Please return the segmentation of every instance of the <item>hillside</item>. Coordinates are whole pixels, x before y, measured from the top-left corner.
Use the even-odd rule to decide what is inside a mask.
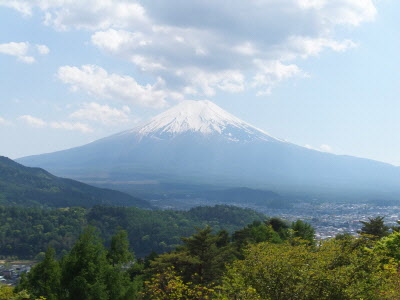
[[[266,216],[252,210],[229,206],[202,207],[194,208],[188,211],[179,211],[147,210],[134,207],[116,207],[96,206],[90,209],[78,208],[46,209],[14,207],[0,207],[0,235],[2,239],[0,243],[0,257],[16,256],[20,258],[33,258],[40,252],[46,251],[48,246],[53,247],[59,255],[65,250],[69,250],[87,224],[96,227],[105,241],[109,241],[118,229],[125,229],[128,233],[128,237],[136,256],[141,257],[149,254],[153,251],[160,253],[173,250],[177,244],[181,244],[181,237],[191,235],[196,231],[194,227],[203,228],[208,225],[212,226],[216,231],[224,229],[231,233],[254,221],[266,220]]]
[[[35,206],[64,207],[75,206],[90,207],[94,205],[135,206],[143,208],[150,208],[151,206],[147,201],[136,198],[122,192],[105,189],[97,188],[74,180],[57,177],[42,169],[26,167],[8,158],[0,156],[0,205],[9,206]]]

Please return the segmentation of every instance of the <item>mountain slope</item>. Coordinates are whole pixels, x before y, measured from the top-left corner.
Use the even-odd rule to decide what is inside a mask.
[[[93,180],[118,181],[153,180],[223,184],[227,186],[242,186],[293,191],[306,190],[330,192],[341,191],[345,194],[349,191],[363,194],[394,192],[400,194],[400,169],[394,166],[370,160],[347,156],[340,156],[307,149],[273,137],[226,112],[211,102],[207,101],[184,101],[136,128],[99,140],[84,146],[53,153],[22,158],[18,161],[28,165],[44,167],[58,174],[73,177]]]
[[[80,182],[69,179],[60,178],[53,175],[42,169],[25,167],[5,157],[0,157],[0,205],[13,206],[13,205],[34,206],[39,205],[43,206],[58,207],[78,206],[89,207],[100,204],[104,205],[127,206],[135,206],[145,208],[150,208],[150,205],[145,201],[120,192],[107,189],[96,188]]]

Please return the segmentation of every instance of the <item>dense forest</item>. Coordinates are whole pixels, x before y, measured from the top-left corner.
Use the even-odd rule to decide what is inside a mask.
[[[188,211],[174,211],[148,210],[132,207],[114,207],[96,206],[90,209],[80,208],[70,208],[48,209],[13,207],[0,207],[0,258],[12,257],[29,259],[34,258],[40,253],[45,251],[49,246],[55,249],[57,255],[61,255],[70,249],[77,239],[85,226],[90,225],[96,227],[101,234],[101,238],[106,241],[110,240],[112,235],[120,229],[125,229],[128,233],[129,241],[138,257],[142,257],[154,251],[160,253],[172,250],[176,245],[181,243],[180,236],[190,236],[195,231],[195,227],[201,228],[207,225],[211,226],[216,230],[225,229],[232,232],[256,220],[263,221],[266,217],[262,214],[251,210],[228,206],[202,207],[194,208]]]
[[[200,228],[190,237],[182,238],[182,244],[172,251],[159,255],[152,253],[145,258],[136,258],[129,245],[128,234],[125,230],[118,230],[106,248],[94,227],[87,227],[68,253],[60,259],[56,258],[54,249],[48,248],[43,260],[21,279],[20,284],[14,289],[6,286],[0,287],[0,299],[100,299],[159,299],[259,299],[286,300],[290,299],[309,300],[400,299],[400,278],[399,274],[400,254],[400,237],[399,228],[390,229],[383,224],[383,218],[378,217],[365,222],[358,238],[344,234],[322,242],[314,241],[314,229],[306,223],[298,221],[291,224],[276,218],[254,222],[231,234],[224,230],[215,231],[210,227]]]

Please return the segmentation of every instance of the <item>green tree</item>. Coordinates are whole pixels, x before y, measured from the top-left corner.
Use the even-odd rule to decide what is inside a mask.
[[[87,227],[77,241],[69,253],[62,261],[62,276],[61,285],[64,293],[63,298],[72,300],[77,299],[98,300],[109,299],[107,288],[107,276],[110,270],[110,266],[106,257],[106,250],[92,227]]]
[[[197,229],[198,232],[187,238],[182,238],[183,245],[179,246],[176,251],[161,255],[154,260],[151,264],[153,274],[162,273],[169,268],[173,267],[178,272],[182,275],[184,282],[192,281],[196,283],[209,283],[213,281],[217,281],[225,269],[225,264],[232,261],[235,257],[232,245],[226,243],[226,236],[224,233],[214,234],[209,226],[204,229]]]
[[[58,262],[55,258],[55,250],[49,247],[45,254],[43,261],[34,266],[31,270],[26,276],[22,277],[21,282],[17,287],[17,291],[28,290],[31,295],[39,298],[42,296],[49,300],[58,300],[60,297],[60,289],[61,271],[60,266]]]
[[[133,253],[129,251],[129,244],[128,235],[125,230],[120,230],[112,237],[111,242],[110,249],[107,255],[107,257],[112,267],[108,272],[107,288],[109,295],[109,299],[113,299],[117,300],[121,299],[129,299],[128,295],[134,294],[133,293],[134,288],[130,280],[130,274],[125,268],[127,264],[133,261],[134,257]]]
[[[39,297],[44,296],[47,300],[70,299],[102,299],[123,300],[134,299],[133,287],[130,278],[129,273],[126,271],[127,263],[133,259],[133,255],[128,251],[129,247],[126,232],[120,231],[112,238],[111,251],[107,252],[93,227],[87,227],[72,248],[70,252],[63,257],[60,263],[55,260],[53,248],[49,248],[45,255],[44,260],[36,265],[27,276],[23,277],[17,291],[27,290],[32,297]]]
[[[387,236],[380,239],[376,244],[374,248],[374,251],[376,251],[385,255],[390,258],[393,258],[396,262],[400,264],[400,232],[393,232],[393,233]]]
[[[308,223],[301,221],[303,220],[298,220],[295,222],[293,222],[291,228],[293,233],[293,237],[295,238],[299,238],[303,240],[308,241],[310,245],[314,245],[315,243],[315,231],[313,227]]]
[[[285,240],[288,238],[289,234],[288,229],[290,228],[290,224],[288,222],[276,217],[272,217],[274,218],[271,218],[266,221],[265,222],[266,225],[271,225],[274,231],[278,233],[281,238],[281,239]]]
[[[358,233],[369,239],[376,240],[388,235],[390,227],[386,226],[384,223],[384,217],[380,216],[378,216],[374,218],[368,218],[368,221],[360,221],[363,225],[361,229]]]
[[[117,234],[112,237],[109,251],[107,257],[112,265],[114,266],[119,265],[126,264],[132,261],[133,261],[134,257],[133,253],[129,251],[129,244],[128,235],[126,230],[121,230],[117,232]]]
[[[275,232],[271,224],[265,223],[258,221],[254,221],[253,223],[248,225],[244,228],[235,232],[233,235],[233,240],[240,252],[242,250],[249,244],[264,242],[268,241],[274,243],[281,243],[282,240],[277,232]]]

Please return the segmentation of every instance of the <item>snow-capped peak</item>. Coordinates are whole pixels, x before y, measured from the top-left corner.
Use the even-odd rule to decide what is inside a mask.
[[[223,135],[228,139],[232,141],[259,139],[266,140],[276,139],[270,136],[263,131],[252,126],[227,112],[212,102],[207,100],[198,101],[186,100],[158,115],[152,118],[149,122],[137,127],[131,131],[138,133],[141,136],[152,136],[161,137],[166,136],[170,137],[189,132],[196,132],[204,135],[217,134]]]

